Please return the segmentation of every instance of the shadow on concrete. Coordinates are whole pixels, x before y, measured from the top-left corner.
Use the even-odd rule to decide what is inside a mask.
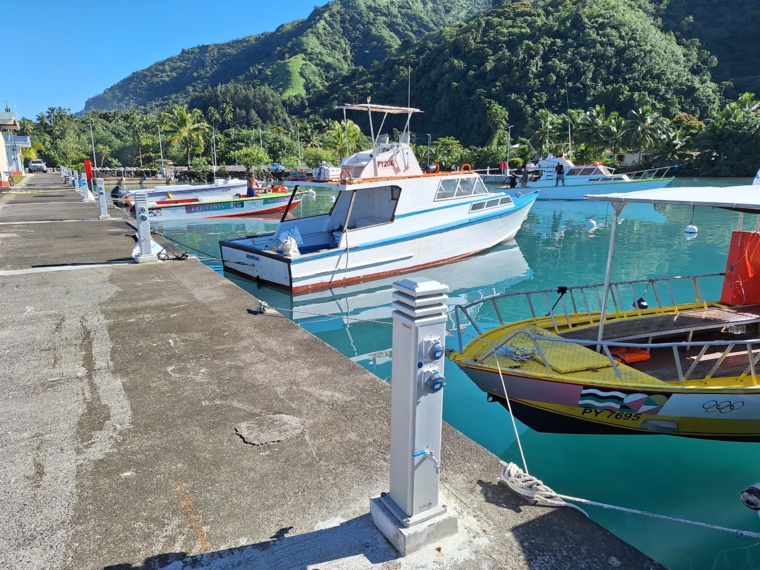
[[[518,494],[513,492],[505,485],[498,482],[494,483],[488,481],[478,480],[477,483],[480,487],[481,493],[485,501],[498,507],[505,508],[517,513],[522,512],[522,507],[531,504],[528,500]]]
[[[270,570],[299,570],[337,560],[346,560],[353,557],[362,557],[367,561],[361,565],[357,559],[357,566],[366,566],[367,562],[371,564],[381,564],[398,558],[397,552],[384,538],[373,522],[370,515],[367,514],[332,527],[294,536],[287,536],[293,527],[284,527],[274,532],[269,540],[255,544],[187,557],[185,552],[166,553],[150,557],[141,565],[135,566],[128,563],[106,566],[103,570],[180,570],[189,569],[220,570],[230,568],[260,568]]]

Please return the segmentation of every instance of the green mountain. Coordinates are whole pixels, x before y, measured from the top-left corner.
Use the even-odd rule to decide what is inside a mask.
[[[125,109],[132,105],[150,109],[191,101],[209,88],[233,82],[255,87],[267,84],[286,96],[304,96],[331,83],[356,67],[367,67],[394,54],[399,47],[454,22],[471,17],[491,6],[491,0],[337,0],[315,9],[307,19],[284,24],[273,32],[247,37],[222,44],[206,45],[184,50],[178,55],[159,62],[126,78],[86,102],[85,111],[96,110]]]
[[[488,120],[505,112],[520,133],[537,111],[544,108],[554,113],[603,105],[608,113],[615,110],[624,115],[630,110],[651,103],[669,117],[684,111],[703,118],[718,108],[718,88],[710,79],[711,58],[694,46],[680,45],[672,35],[661,31],[652,6],[645,0],[515,1],[429,35],[398,54],[367,69],[357,69],[339,85],[316,96],[311,103],[324,111],[339,102],[372,96],[376,101],[403,104],[407,101],[408,67],[411,71],[411,103],[426,113],[415,121],[415,129],[437,138],[449,135],[459,138],[464,144],[485,145],[493,135],[494,127]]]
[[[482,145],[493,139],[497,122],[513,124],[518,134],[542,108],[555,113],[601,105],[624,115],[632,109],[650,104],[668,118],[683,112],[705,119],[719,108],[722,97],[747,89],[760,93],[760,58],[760,43],[753,42],[753,24],[760,20],[760,4],[755,0],[733,0],[729,3],[710,3],[704,0],[441,0],[336,0],[314,11],[307,19],[285,24],[275,31],[222,44],[195,47],[133,74],[87,102],[85,110],[122,109],[135,105],[151,111],[179,103],[220,110],[227,107],[233,118],[220,124],[254,127],[269,124],[287,125],[289,115],[325,114],[338,103],[362,101],[369,96],[380,103],[412,104],[426,113],[415,120],[414,130],[439,138],[450,134],[468,145]]]
[[[760,3],[756,0],[732,0],[728,2],[716,2],[712,0],[659,0],[663,7],[662,16],[664,28],[675,33],[678,37],[698,40],[702,46],[718,59],[713,75],[715,82],[728,82],[724,95],[729,98],[735,98],[745,92],[753,92],[760,95],[760,43],[756,35],[760,25]]]

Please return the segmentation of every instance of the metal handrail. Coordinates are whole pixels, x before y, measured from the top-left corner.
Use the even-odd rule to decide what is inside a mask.
[[[738,378],[751,377],[753,385],[758,385],[758,377],[755,369],[760,359],[760,338],[738,341],[677,342],[657,343],[629,343],[612,341],[582,340],[564,338],[537,334],[530,330],[521,328],[514,331],[498,344],[493,346],[480,357],[471,363],[476,365],[493,355],[498,357],[497,351],[508,345],[509,341],[517,335],[527,335],[532,343],[541,362],[547,369],[552,369],[551,363],[544,349],[539,345],[539,341],[563,343],[585,346],[593,350],[601,345],[603,354],[607,357],[617,377],[622,379],[622,374],[613,355],[615,347],[626,347],[643,349],[649,352],[653,349],[672,348],[679,383],[684,386],[709,350],[723,347],[722,353],[706,376],[700,378],[711,379],[717,372],[736,346],[745,346],[747,355],[748,365]],[[680,350],[687,352],[695,348],[699,348],[699,352],[688,370],[684,373],[681,366],[679,355]]]
[[[668,166],[664,167],[659,167],[635,171],[627,172],[620,172],[620,174],[624,174],[633,180],[633,179],[656,178],[665,178],[672,166]]]
[[[504,316],[506,312],[496,304],[522,301],[522,306],[529,310],[530,316],[514,318],[509,322],[521,320],[534,321],[550,319],[555,333],[562,327],[571,328],[577,325],[579,315],[586,315],[585,326],[599,323],[604,288],[604,284],[592,284],[575,287],[564,287],[524,292],[507,292],[482,299],[466,304],[456,306],[454,313],[459,345],[459,353],[463,351],[462,325],[466,322],[473,326],[478,335],[484,334],[473,315],[484,305],[491,305],[500,325],[508,324]],[[604,315],[606,321],[635,316],[663,314],[678,312],[678,305],[673,287],[677,283],[690,282],[694,301],[682,301],[681,304],[693,303],[707,309],[708,305],[703,292],[702,282],[708,279],[723,278],[725,273],[715,273],[702,275],[620,281],[611,283],[607,310]],[[651,290],[655,301],[645,309],[636,302]],[[635,287],[645,285],[644,292],[636,294]],[[572,311],[568,311],[565,296],[569,296]],[[561,296],[553,304],[550,298],[552,294]]]

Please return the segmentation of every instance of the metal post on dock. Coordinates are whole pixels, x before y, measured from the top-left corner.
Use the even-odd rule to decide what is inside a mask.
[[[99,220],[106,220],[111,219],[110,215],[108,214],[104,180],[103,178],[97,178],[95,181],[97,190],[99,203],[100,207],[100,213]]]
[[[82,201],[87,202],[95,202],[95,197],[90,189],[88,181],[85,173],[83,172],[81,175],[80,186],[80,190],[82,197]]]
[[[445,331],[447,319],[447,286],[425,278],[412,278],[393,283],[393,348],[391,402],[390,491],[370,500],[370,511],[376,526],[403,556],[457,532],[457,518],[442,502],[439,492],[439,480],[441,468],[441,439],[444,378],[443,374]]]
[[[148,215],[147,194],[145,191],[138,191],[134,193],[135,207],[135,214],[137,222],[138,240],[138,253],[135,259],[138,263],[158,261],[158,257],[152,252],[152,244],[149,219]]]

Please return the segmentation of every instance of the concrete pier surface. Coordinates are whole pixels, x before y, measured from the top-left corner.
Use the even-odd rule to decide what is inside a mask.
[[[459,534],[402,558],[375,527],[369,513],[370,499],[389,489],[390,386],[273,310],[254,315],[258,300],[196,260],[133,263],[134,233],[119,210],[109,209],[112,219],[100,221],[98,203],[83,203],[76,190],[62,186],[56,174],[35,174],[0,195],[0,318],[2,322],[0,372],[0,568],[14,569],[324,569],[403,568],[490,569],[645,569],[661,567],[574,510],[533,506],[499,483],[499,459],[450,427],[443,426],[441,493],[458,516]]]

